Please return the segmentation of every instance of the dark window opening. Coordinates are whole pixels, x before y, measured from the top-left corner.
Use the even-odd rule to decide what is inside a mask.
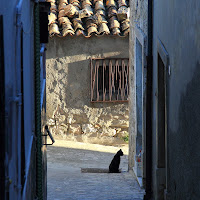
[[[99,66],[98,71],[98,89],[101,96],[103,93],[104,90],[107,94],[109,91],[109,67],[107,66]]]

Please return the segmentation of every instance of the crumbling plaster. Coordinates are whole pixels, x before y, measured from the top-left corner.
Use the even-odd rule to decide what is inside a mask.
[[[114,142],[124,142],[121,138],[128,135],[129,119],[128,103],[90,103],[90,57],[97,58],[95,57],[104,58],[109,57],[128,58],[128,50],[129,46],[128,41],[128,37],[124,38],[109,36],[98,37],[94,36],[90,38],[76,37],[66,36],[68,37],[61,38],[57,37],[51,38],[47,47],[47,60],[46,64],[47,74],[47,113],[48,123],[50,126],[53,133],[61,135],[64,137],[72,136],[74,139],[98,143],[111,144]]]

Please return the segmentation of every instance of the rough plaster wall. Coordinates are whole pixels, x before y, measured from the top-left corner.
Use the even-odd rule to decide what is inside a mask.
[[[135,80],[134,61],[134,49],[135,42],[134,25],[134,2],[132,1],[130,1],[130,26],[129,45],[129,82],[130,86],[129,103],[129,149],[128,162],[128,166],[129,170],[132,170],[132,168],[134,165],[134,159],[136,140],[135,129],[136,131],[136,103],[135,88],[136,84]]]
[[[142,65],[142,45],[138,42],[140,41],[136,40],[137,51],[134,53],[138,54],[135,56],[136,74],[136,97],[137,115],[137,128],[136,145],[136,154],[138,155],[142,149],[142,113],[143,109],[142,104],[142,91],[143,93],[142,86],[142,70],[143,72]]]
[[[168,117],[169,161],[169,183],[169,199],[188,199],[196,200],[200,199],[200,195],[199,191],[200,185],[200,144],[199,124],[200,114],[200,105],[199,107],[200,97],[199,93],[200,89],[200,34],[200,17],[199,12],[200,8],[200,4],[199,0],[190,1],[184,0],[171,1],[157,0],[154,3],[154,64],[153,95],[157,90],[157,37],[161,40],[169,54],[171,72],[168,78]],[[154,95],[153,111],[154,109],[153,122],[153,147],[156,147],[156,98]],[[155,200],[156,198],[155,170],[156,168],[156,148],[154,148],[153,155],[154,159],[153,164],[154,173],[153,177],[154,189],[153,187]]]
[[[148,26],[147,22],[148,12],[147,13],[148,9],[148,0],[135,0],[133,4],[134,4],[134,9],[135,17],[134,22],[135,20],[135,24],[137,24],[144,33],[146,36],[147,34],[147,24]]]
[[[114,142],[115,138],[120,138],[128,134],[129,119],[128,107],[128,103],[90,103],[90,57],[98,57],[102,58],[111,57],[128,58],[128,38],[112,37],[108,36],[104,37],[97,37],[95,36],[90,38],[76,37],[69,37],[61,38],[55,37],[50,40],[47,46],[47,60],[46,64],[47,70],[47,116],[53,132],[64,136],[71,135],[76,139],[91,142],[96,142],[99,138],[101,143],[110,143]]]
[[[130,23],[129,50],[129,54],[130,72],[129,79],[130,83],[130,87],[129,108],[129,170],[130,168],[131,170],[134,165],[134,159],[133,159],[136,152],[136,138],[137,132],[136,134],[137,127],[137,123],[136,112],[136,89],[135,91],[136,85],[136,78],[135,80],[136,75],[134,67],[135,65],[135,58],[134,60],[135,54],[135,35],[134,31],[136,25],[143,31],[146,36],[147,34],[147,0],[137,0],[135,1],[130,1]]]

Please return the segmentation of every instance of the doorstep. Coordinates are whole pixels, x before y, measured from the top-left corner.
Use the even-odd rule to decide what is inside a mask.
[[[138,177],[136,171],[136,170],[133,166],[133,172],[140,187],[143,188],[143,186],[142,177]]]

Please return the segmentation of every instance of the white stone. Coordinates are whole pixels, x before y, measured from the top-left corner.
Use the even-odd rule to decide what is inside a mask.
[[[96,133],[97,131],[96,127],[95,129],[94,126],[91,124],[83,124],[82,127],[82,131],[86,134],[92,133]]]
[[[54,126],[55,124],[55,120],[53,119],[49,119],[47,122],[48,125],[50,126]]]

